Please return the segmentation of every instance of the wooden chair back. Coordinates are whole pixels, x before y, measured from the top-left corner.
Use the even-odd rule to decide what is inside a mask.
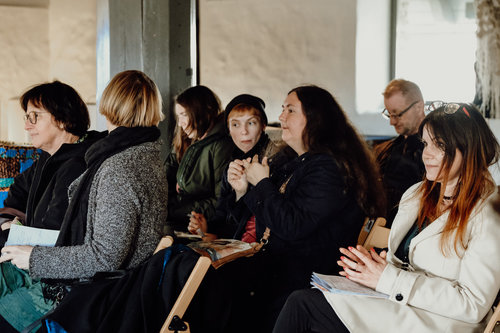
[[[359,235],[358,240],[358,244],[362,244],[366,248],[369,250],[371,247],[384,248],[388,246],[388,240],[390,229],[384,227],[386,223],[385,218],[380,217],[375,219],[366,218],[364,225]]]

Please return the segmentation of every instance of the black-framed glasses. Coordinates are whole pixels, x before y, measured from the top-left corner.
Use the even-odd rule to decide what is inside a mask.
[[[444,106],[444,110],[443,110],[445,114],[451,115],[455,113],[460,109],[462,109],[466,116],[470,118],[470,115],[466,108],[462,105],[458,103],[447,103],[443,101],[432,101],[427,104],[426,105],[426,110],[430,112],[434,111],[439,108]]]
[[[385,107],[383,111],[382,110],[382,115],[387,119],[395,118],[399,119],[400,118],[416,104],[420,101],[416,101],[412,103],[406,108],[402,111],[397,114],[390,114],[388,110]]]
[[[33,111],[26,113],[25,116],[24,115],[25,121],[29,121],[32,125],[35,125],[36,124],[38,119],[38,115],[41,113],[48,113],[45,111]]]

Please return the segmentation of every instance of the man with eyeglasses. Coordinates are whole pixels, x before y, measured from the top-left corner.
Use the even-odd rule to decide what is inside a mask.
[[[383,92],[385,108],[381,114],[388,119],[400,136],[374,147],[382,176],[387,199],[387,212],[386,216],[387,222],[386,226],[390,227],[398,209],[398,205],[402,195],[410,186],[422,180],[425,170],[422,159],[423,144],[417,134],[420,124],[425,117],[424,110],[424,101],[419,87],[413,82],[401,79],[395,79],[390,82]]]

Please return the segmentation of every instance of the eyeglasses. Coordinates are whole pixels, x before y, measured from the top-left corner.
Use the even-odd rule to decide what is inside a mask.
[[[25,121],[29,121],[32,125],[35,125],[36,124],[38,119],[38,115],[42,113],[49,113],[46,111],[33,111],[26,113],[25,116],[24,115]]]
[[[412,103],[407,107],[407,108],[400,112],[401,113],[391,115],[387,109],[385,107],[384,110],[382,112],[382,114],[385,118],[390,120],[392,118],[399,119],[417,103],[420,101],[416,101]]]
[[[455,113],[460,109],[462,109],[465,114],[470,119],[470,115],[465,106],[461,105],[457,103],[448,103],[441,101],[431,101],[433,102],[429,102],[426,106],[426,110],[430,112],[434,111],[440,107],[444,107],[444,113],[450,115]]]

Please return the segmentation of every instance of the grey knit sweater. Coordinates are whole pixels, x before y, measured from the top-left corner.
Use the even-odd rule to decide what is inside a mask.
[[[150,142],[131,147],[105,160],[98,170],[92,182],[89,197],[86,234],[83,245],[62,247],[34,247],[30,257],[30,275],[34,278],[45,278],[64,279],[92,277],[96,272],[130,268],[135,267],[151,255],[160,239],[162,227],[166,221],[167,213],[167,181],[159,155],[160,142]],[[80,180],[78,177],[69,188],[70,197]]]

